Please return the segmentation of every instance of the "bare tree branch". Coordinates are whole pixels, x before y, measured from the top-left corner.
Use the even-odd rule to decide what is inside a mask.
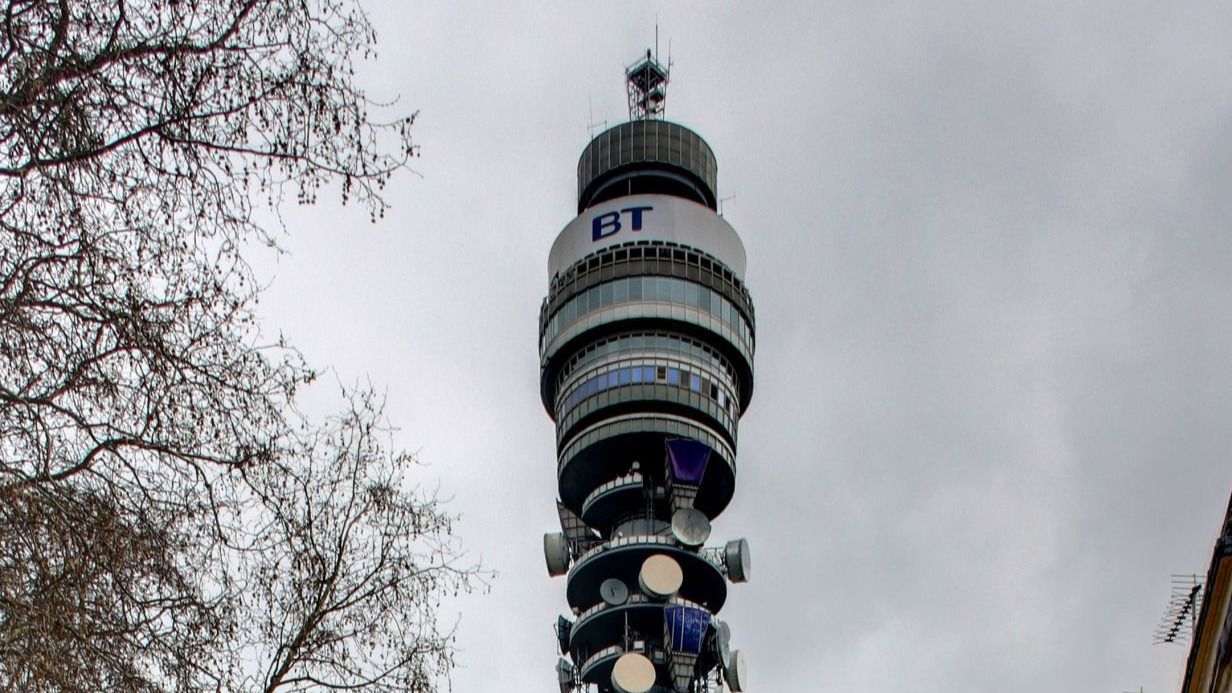
[[[254,312],[260,289],[244,254],[263,244],[275,246],[275,232],[257,223],[260,206],[277,210],[286,198],[311,205],[324,185],[338,185],[343,202],[358,201],[374,221],[384,214],[383,187],[415,154],[409,113],[381,123],[370,115],[383,110],[355,84],[353,62],[371,55],[376,36],[364,13],[350,0],[6,0],[0,13],[0,689],[21,691],[434,690],[452,664],[451,635],[436,626],[436,594],[476,585],[474,568],[460,566],[450,518],[433,497],[417,495],[405,475],[414,461],[377,440],[388,433],[379,405],[367,391],[350,394],[343,415],[323,423],[309,423],[295,410],[296,393],[316,376],[292,346],[263,337]]]

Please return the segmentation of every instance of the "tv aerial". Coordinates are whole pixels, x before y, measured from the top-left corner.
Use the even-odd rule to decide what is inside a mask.
[[[1175,643],[1182,644],[1189,639],[1196,628],[1198,611],[1201,607],[1203,581],[1198,575],[1174,575],[1172,577],[1172,592],[1169,605],[1154,634],[1153,644]]]

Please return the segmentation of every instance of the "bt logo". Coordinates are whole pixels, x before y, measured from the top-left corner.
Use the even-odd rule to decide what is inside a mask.
[[[628,213],[631,231],[636,232],[642,230],[644,212],[653,210],[653,206],[636,206],[602,214],[595,217],[592,222],[592,241],[596,242],[619,232],[622,228],[621,215]]]

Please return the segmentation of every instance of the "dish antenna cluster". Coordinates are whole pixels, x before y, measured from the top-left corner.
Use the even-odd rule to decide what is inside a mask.
[[[560,656],[556,669],[561,692],[652,693],[747,690],[745,656],[731,647],[731,628],[717,616],[727,600],[729,584],[747,581],[751,574],[749,544],[743,539],[712,543],[712,526],[735,493],[737,424],[752,398],[755,311],[744,281],[745,252],[737,233],[716,211],[716,163],[712,150],[696,132],[662,119],[670,70],[649,52],[626,70],[631,121],[605,130],[589,142],[578,163],[578,216],[558,235],[549,259],[550,284],[540,315],[541,396],[556,427],[559,531],[543,536],[548,574],[565,577],[569,613],[558,617],[555,630]]]

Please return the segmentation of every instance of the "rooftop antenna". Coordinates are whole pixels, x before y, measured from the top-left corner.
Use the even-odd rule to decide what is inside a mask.
[[[600,126],[606,130],[607,128],[607,120],[605,119],[600,123],[594,119],[593,110],[593,94],[589,98],[589,119],[587,127],[589,137],[593,139],[595,130]]]
[[[657,60],[658,29],[656,24],[656,47],[654,52],[648,48],[644,57],[626,68],[626,81],[630,120],[646,120],[663,118],[665,110],[665,102],[670,74],[670,60],[666,66]]]
[[[1201,593],[1204,582],[1196,575],[1185,575],[1173,574],[1172,579],[1172,593],[1168,607],[1154,634],[1154,644],[1172,643],[1183,644],[1193,635],[1197,625],[1197,613],[1201,605]]]

